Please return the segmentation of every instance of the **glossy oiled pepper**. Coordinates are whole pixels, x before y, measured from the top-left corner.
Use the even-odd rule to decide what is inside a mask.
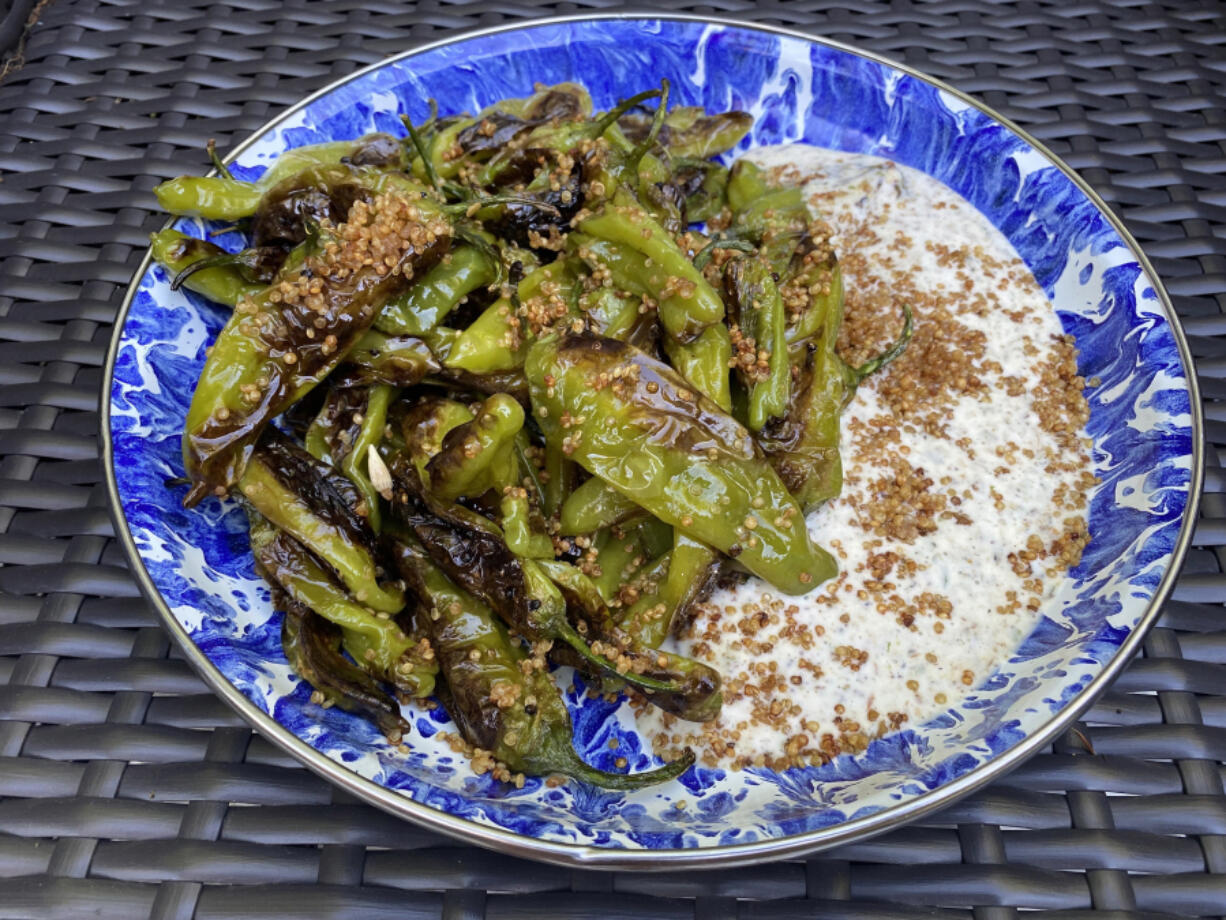
[[[153,258],[168,270],[172,278],[179,276],[183,271],[204,261],[229,255],[225,250],[209,241],[188,236],[176,230],[166,229],[150,235]],[[222,265],[196,270],[184,279],[183,286],[217,303],[231,307],[241,300],[258,294],[265,285],[247,280],[237,266]]]
[[[672,779],[682,774],[693,762],[692,752],[658,769],[632,775],[603,772],[583,762],[572,746],[572,728],[568,711],[547,670],[532,663],[527,653],[509,637],[506,630],[485,604],[453,583],[420,548],[402,542],[397,544],[397,560],[404,578],[411,581],[429,611],[423,616],[446,679],[448,710],[467,742],[489,753],[510,770],[531,775],[562,774],[610,789],[631,790]]]
[[[250,528],[253,555],[263,575],[296,602],[308,608],[341,629],[343,646],[359,666],[411,696],[426,696],[433,692],[438,666],[427,644],[406,634],[395,621],[378,617],[367,607],[357,602],[337,583],[318,559],[299,542],[276,528],[259,514],[252,514]]]
[[[334,240],[320,240],[324,251],[307,259],[302,270],[261,292],[257,297],[240,302],[213,345],[199,379],[186,420],[183,445],[184,461],[192,486],[184,502],[189,508],[209,493],[224,494],[241,474],[253,443],[270,420],[308,392],[338,365],[370,326],[385,300],[417,272],[433,263],[449,245],[448,224],[412,181],[389,174],[336,167],[318,180],[339,195],[364,193],[372,197],[372,206],[359,202],[350,210],[348,223],[337,229]]]
[[[226,175],[204,177],[184,176],[161,183],[154,191],[163,210],[175,215],[200,217],[213,220],[234,221],[253,216],[260,204],[264,194],[289,177],[306,170],[348,163],[356,167],[398,165],[400,156],[400,144],[389,135],[375,133],[353,141],[340,141],[292,149],[281,154],[270,168],[255,182],[240,181]]]
[[[708,115],[701,106],[679,106],[668,112],[657,140],[673,158],[710,158],[733,148],[742,140],[752,127],[753,117],[748,112],[736,111]],[[645,137],[651,124],[650,117],[635,114],[622,116],[619,123],[629,140],[636,143]]]
[[[492,488],[500,489],[517,483],[519,466],[515,448],[515,440],[524,423],[524,411],[517,401],[504,394],[495,394],[483,402],[473,419],[453,429],[443,438],[440,451],[430,460],[426,468],[430,491],[445,503],[461,497],[477,498]]]
[[[334,387],[341,388],[387,384],[398,387],[410,387],[420,382],[426,377],[441,372],[441,367],[426,341],[415,336],[388,336],[375,330],[368,330],[347,355],[345,360],[328,381]]]
[[[375,538],[368,522],[356,513],[353,499],[337,489],[335,482],[324,475],[325,465],[281,436],[270,435],[262,439],[239,483],[239,491],[250,504],[273,524],[326,561],[358,602],[378,611],[395,614],[404,607],[403,591],[391,584],[382,585],[375,550]]]
[[[682,719],[699,722],[711,721],[717,717],[722,706],[721,678],[714,669],[688,658],[645,645],[615,623],[593,583],[576,568],[561,562],[542,562],[541,567],[564,593],[570,612],[585,626],[585,633],[598,647],[625,664],[626,670],[619,673],[592,669],[590,661],[574,660],[569,649],[561,649],[560,661],[576,666],[592,677],[604,679],[614,675],[632,685],[656,706]],[[645,685],[646,678],[663,687]]]
[[[376,328],[385,333],[396,335],[418,335],[433,330],[468,295],[493,283],[497,276],[497,266],[492,264],[488,254],[472,246],[457,246],[442,260],[410,285],[400,294],[388,301],[375,321]]]
[[[535,414],[547,441],[561,445],[571,458],[666,523],[722,551],[785,593],[802,595],[838,571],[832,556],[810,542],[800,507],[768,465],[746,429],[691,387],[664,363],[615,340],[582,334],[540,340],[530,351],[526,369]]]
[[[552,541],[546,533],[532,526],[530,503],[524,490],[511,488],[507,490],[500,503],[501,526],[508,548],[519,557],[552,560],[554,556],[554,549]]]
[[[434,561],[450,578],[490,606],[518,635],[533,641],[562,640],[594,668],[620,678],[645,691],[678,691],[678,686],[666,680],[620,671],[615,661],[596,653],[568,620],[566,602],[537,560],[517,556],[510,550],[500,529],[492,522],[462,507],[440,502],[426,490],[406,456],[393,456],[390,467],[395,483],[392,505],[400,521],[407,525]]]
[[[749,391],[747,424],[752,431],[760,431],[770,418],[782,416],[787,408],[790,394],[791,374],[786,336],[786,318],[780,293],[766,264],[758,259],[733,259],[725,264],[724,279],[730,318],[739,325],[740,332],[746,341],[753,340],[757,360],[750,368],[738,364],[738,370]]]
[[[592,533],[625,520],[640,511],[639,507],[630,499],[620,493],[598,477],[593,476],[569,493],[562,505],[560,516],[561,533],[565,535],[575,535]]]
[[[711,589],[719,568],[719,554],[713,549],[675,529],[666,577],[657,594],[663,607],[662,615],[626,628],[640,641],[650,645],[660,645],[679,625],[691,619],[693,605]]]
[[[597,551],[596,563],[600,571],[590,578],[606,604],[611,607],[623,607],[634,602],[644,589],[636,580],[649,564],[669,549],[671,542],[671,529],[665,524],[640,512],[640,518],[603,530],[597,534],[593,544]]]
[[[680,249],[671,235],[645,212],[630,205],[606,206],[580,223],[578,228],[586,235],[617,244],[639,254],[645,260],[650,260],[649,271],[638,279],[656,301],[661,324],[671,337],[682,343],[692,342],[704,329],[723,320],[724,306],[719,296]],[[634,270],[611,257],[607,265],[615,286],[622,286]]]
[[[664,350],[674,368],[684,379],[726,412],[731,411],[732,399],[729,377],[729,365],[732,351],[731,336],[728,327],[721,322],[706,328],[693,342],[681,343],[669,338],[664,340]]]
[[[534,269],[518,283],[514,297],[502,297],[489,306],[470,326],[459,334],[445,361],[448,367],[478,374],[521,368],[529,346],[534,339],[533,328],[534,319],[523,314],[528,311],[518,309],[522,305],[533,305],[539,312],[536,316],[554,322],[574,313],[577,304],[576,279],[572,266],[564,259]]]
[[[284,612],[281,637],[283,650],[293,670],[323,696],[325,706],[334,705],[344,710],[363,714],[372,719],[384,734],[397,741],[410,730],[409,722],[401,716],[399,706],[384,690],[376,679],[356,666],[342,654],[342,633],[340,628],[288,596],[276,583],[272,581],[274,607]]]
[[[376,385],[366,388],[339,388],[331,391],[319,415],[307,432],[306,448],[313,456],[340,468],[362,495],[361,505],[355,511],[367,520],[377,534],[381,525],[381,513],[378,494],[369,476],[369,451],[377,445],[383,437],[389,405],[397,393],[396,388],[388,385]]]

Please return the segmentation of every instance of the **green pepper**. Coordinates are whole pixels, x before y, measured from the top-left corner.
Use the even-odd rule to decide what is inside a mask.
[[[409,527],[433,560],[449,577],[484,601],[519,635],[532,641],[562,640],[595,669],[614,675],[643,691],[677,692],[678,687],[669,681],[621,671],[615,660],[596,653],[568,620],[566,602],[542,568],[544,562],[515,555],[507,545],[500,528],[491,521],[459,505],[447,505],[427,490],[407,457],[400,455],[393,457],[389,467],[395,484],[392,505],[400,521]]]
[[[250,504],[273,524],[325,560],[358,602],[379,611],[395,615],[405,606],[403,592],[393,585],[380,585],[379,569],[373,549],[374,537],[368,523],[359,516],[353,506],[320,475],[314,458],[279,436],[262,438],[239,483],[239,491]]]
[[[612,607],[620,607],[635,603],[643,590],[639,577],[648,565],[669,549],[661,541],[671,544],[671,532],[667,525],[649,516],[645,516],[637,521],[632,521],[600,531],[595,539],[596,563],[601,571],[590,578],[606,604]]]
[[[366,517],[375,533],[380,532],[381,516],[378,493],[369,476],[369,452],[374,450],[383,436],[389,406],[397,392],[396,388],[386,385],[376,385],[367,390],[365,405],[356,435],[340,460],[340,467],[362,494],[368,512]]]
[[[677,373],[725,412],[730,412],[732,403],[729,376],[729,365],[732,353],[731,336],[727,327],[720,322],[707,328],[690,343],[679,343],[667,337],[664,342],[664,350]]]
[[[621,245],[650,261],[650,272],[641,281],[658,304],[659,320],[670,336],[683,344],[691,342],[705,329],[723,319],[724,306],[718,295],[677,245],[671,235],[641,209],[625,205],[605,207],[578,225],[584,234]],[[621,286],[627,274],[615,260],[608,265],[615,285]]]
[[[710,667],[688,658],[645,645],[617,626],[591,580],[573,566],[560,562],[541,562],[540,566],[562,591],[571,612],[582,624],[595,649],[626,664],[626,671],[612,673],[640,691],[650,701],[667,712],[689,721],[706,722],[716,718],[723,706],[720,675]],[[573,655],[563,654],[558,660],[581,669],[590,676],[607,681],[609,670],[592,672],[591,661],[573,659]]]
[[[431,459],[439,453],[446,435],[452,430],[472,420],[474,416],[468,407],[456,400],[434,396],[430,396],[420,400],[401,414],[399,420],[400,435],[409,458],[421,478],[428,482],[427,466]]]
[[[345,650],[363,667],[412,696],[426,696],[433,692],[437,665],[418,639],[409,636],[390,618],[380,618],[366,606],[355,601],[333,579],[325,567],[300,542],[281,532],[268,520],[260,521],[261,515],[251,515],[252,551],[262,572],[294,600],[341,628]]]
[[[521,367],[529,345],[541,328],[573,314],[576,306],[572,296],[576,282],[573,266],[566,260],[559,260],[534,270],[518,283],[514,297],[502,297],[489,306],[469,327],[460,333],[444,362],[448,367],[479,374],[508,370]]]
[[[515,485],[518,480],[518,462],[514,447],[515,440],[524,423],[524,410],[513,398],[504,394],[498,394],[487,398],[476,412],[476,417],[452,430],[443,440],[440,451],[430,460],[426,468],[430,490],[443,501],[450,502],[462,496],[476,498],[493,488]]]
[[[593,476],[568,493],[562,505],[560,514],[561,534],[574,535],[592,533],[625,520],[640,511],[636,504],[598,477]]]
[[[462,245],[457,247],[401,293],[388,301],[375,321],[376,328],[385,333],[396,335],[419,335],[433,329],[468,295],[493,283],[497,276],[497,266],[491,263],[489,256],[475,247]]]
[[[737,323],[745,344],[750,346],[752,363],[736,365],[741,377],[749,392],[748,407],[748,428],[759,432],[770,418],[782,416],[787,408],[790,394],[791,372],[786,336],[786,320],[782,299],[768,267],[759,259],[733,259],[725,264],[724,275],[726,298],[730,306],[730,316]]]
[[[446,680],[449,711],[467,742],[489,753],[509,770],[534,775],[560,773],[607,788],[629,791],[678,777],[694,762],[692,753],[657,769],[634,775],[606,773],[582,762],[571,743],[572,728],[566,706],[544,667],[539,665],[511,637],[485,604],[453,583],[421,548],[400,541],[395,549],[402,575],[414,584],[429,612],[424,616]]]
[[[678,158],[694,158],[707,159],[734,148],[752,128],[753,116],[740,110],[708,115],[701,106],[680,106],[669,111],[664,121],[664,130],[660,132],[659,140],[674,160]],[[651,119],[645,116],[631,114],[621,118],[619,123],[629,140],[636,142],[646,135]]]
[[[449,245],[448,224],[409,179],[371,171],[361,172],[339,167],[318,177],[320,182],[338,189],[357,186],[373,196],[374,209],[360,202],[351,208],[349,223],[338,229],[335,240],[321,241],[322,252],[307,259],[303,270],[239,304],[211,348],[188,410],[183,440],[184,463],[193,485],[183,503],[189,508],[210,492],[223,495],[239,477],[254,442],[269,421],[309,391],[333,370],[367,330],[384,302],[419,269],[435,261]],[[376,264],[370,256],[376,252],[382,255]]]
[[[235,221],[252,216],[258,208],[265,193],[286,179],[305,170],[339,165],[347,161],[356,166],[387,166],[399,161],[399,145],[388,135],[368,135],[355,141],[341,141],[296,148],[283,152],[256,182],[247,182],[234,179],[227,174],[207,177],[183,176],[162,183],[153,190],[162,209],[175,215],[200,217],[212,220]]]
[[[150,235],[152,257],[174,277],[178,277],[185,270],[204,261],[228,255],[225,250],[206,240],[191,237],[172,229],[165,229]],[[264,285],[247,280],[235,266],[217,266],[204,268],[194,272],[183,280],[184,286],[219,304],[232,307],[242,299],[253,297],[263,289]]]
[[[603,286],[583,294],[580,299],[580,307],[592,330],[607,337],[625,340],[634,329],[641,317],[641,297],[626,296],[612,288]]]
[[[544,338],[532,347],[525,367],[535,414],[546,440],[560,445],[574,460],[663,521],[737,559],[744,566],[787,594],[804,594],[838,571],[832,556],[810,542],[801,509],[757,448],[749,432],[690,386],[667,365],[623,343],[586,334]]]
[[[500,503],[501,525],[508,548],[516,555],[521,557],[553,560],[554,556],[554,549],[552,541],[547,534],[533,529],[531,523],[531,511],[526,492],[522,489],[512,488],[504,495]]]
[[[367,331],[346,356],[345,360],[329,380],[333,387],[342,388],[386,384],[398,387],[410,387],[420,382],[426,377],[441,372],[441,366],[426,341],[413,335],[388,336],[373,329]]]
[[[570,461],[560,447],[546,443],[544,449],[544,466],[541,477],[543,491],[542,512],[548,519],[560,515],[566,498],[574,491],[578,472],[576,465]]]
[[[399,706],[384,690],[375,678],[355,665],[342,654],[342,633],[340,628],[288,596],[275,581],[271,583],[275,608],[284,611],[281,636],[282,648],[293,671],[309,684],[322,696],[325,708],[334,705],[344,710],[359,713],[371,718],[390,740],[397,742],[410,730],[409,722],[401,716]]]

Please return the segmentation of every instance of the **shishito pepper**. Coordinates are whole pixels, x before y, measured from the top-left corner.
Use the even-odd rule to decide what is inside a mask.
[[[395,621],[378,617],[367,607],[355,601],[310,551],[288,534],[281,532],[259,513],[250,515],[252,550],[261,573],[295,602],[304,606],[341,629],[343,647],[360,666],[403,692],[416,697],[427,696],[433,692],[438,666],[428,645],[405,633]]]
[[[360,196],[348,212],[348,220],[324,241],[318,254],[307,258],[302,269],[250,299],[242,300],[210,349],[186,418],[183,445],[184,461],[192,486],[183,503],[190,508],[209,493],[224,494],[241,474],[253,444],[269,421],[315,386],[340,363],[372,323],[384,301],[417,272],[435,261],[449,245],[448,223],[413,181],[386,173],[336,167],[316,175],[322,186],[338,196]]]
[[[393,584],[381,584],[375,536],[368,523],[354,511],[360,495],[351,483],[282,436],[269,434],[262,439],[239,483],[239,491],[252,506],[271,522],[325,560],[358,602],[376,610],[391,614],[398,613],[404,606],[403,592]]]
[[[678,692],[681,683],[669,677],[646,676],[640,671],[621,671],[616,661],[597,652],[568,620],[566,601],[542,568],[543,562],[516,555],[510,550],[500,529],[490,521],[461,506],[444,504],[428,492],[410,461],[403,453],[393,457],[389,467],[394,481],[392,505],[400,522],[409,527],[433,560],[453,580],[488,604],[517,634],[532,641],[559,640],[565,643],[593,668],[619,678],[645,692]]]
[[[415,336],[388,336],[373,329],[368,330],[348,354],[345,360],[329,380],[330,384],[337,388],[357,387],[386,384],[398,387],[411,387],[430,375],[438,373],[441,368],[427,342]]]
[[[335,705],[347,711],[362,713],[372,719],[384,734],[397,740],[409,731],[409,723],[401,716],[399,707],[371,675],[357,667],[341,653],[342,635],[340,628],[291,598],[274,583],[273,599],[275,608],[284,611],[281,637],[283,650],[293,670],[323,696],[325,705]]]
[[[802,595],[837,572],[833,557],[811,543],[799,505],[768,465],[746,428],[695,391],[667,365],[623,343],[582,333],[541,339],[530,351],[526,369],[535,415],[547,441],[559,444],[582,467],[605,480],[658,518],[725,553],[785,593]]]
[[[493,283],[499,270],[488,254],[472,246],[457,246],[441,261],[408,286],[402,293],[388,301],[375,321],[376,328],[385,333],[396,335],[419,335],[432,330],[468,295]]]
[[[575,567],[561,562],[542,562],[541,567],[565,594],[569,610],[584,627],[593,644],[611,657],[615,655],[625,668],[622,673],[593,669],[591,660],[574,659],[571,649],[560,649],[559,661],[576,667],[593,677],[607,680],[612,675],[631,684],[656,706],[682,719],[699,722],[709,722],[719,715],[723,702],[720,675],[712,668],[694,660],[644,644],[615,623],[594,584]],[[662,687],[644,685],[645,677]],[[627,673],[634,674],[634,681],[628,678]]]
[[[562,505],[560,516],[561,534],[574,535],[592,533],[623,521],[640,511],[635,503],[599,478],[594,476],[587,480],[569,493]]]
[[[660,322],[671,337],[682,343],[692,342],[706,328],[724,319],[724,305],[719,296],[678,246],[672,236],[644,211],[628,204],[606,206],[580,223],[578,229],[588,236],[624,247],[641,257],[630,264],[610,255],[607,265],[615,286],[622,286],[625,281],[634,284],[634,275],[640,261],[650,270],[638,276],[636,287],[642,285],[657,302]]]
[[[218,265],[215,260],[231,255],[220,247],[206,240],[188,236],[176,230],[166,229],[150,235],[153,258],[168,270],[173,278],[178,278],[186,271],[208,260],[213,261],[213,265],[194,271],[183,279],[182,285],[219,304],[232,307],[241,300],[257,295],[266,285],[249,280],[237,265]]]
[[[559,773],[609,789],[632,790],[673,779],[685,772],[694,760],[692,752],[662,767],[637,774],[612,774],[587,765],[573,749],[570,715],[544,664],[534,662],[520,645],[512,641],[506,630],[485,604],[452,582],[420,547],[398,541],[395,550],[402,576],[412,584],[426,610],[423,615],[446,680],[447,709],[467,742],[486,752],[511,771],[534,775]]]
[[[502,393],[487,398],[476,411],[475,418],[449,431],[442,441],[439,451],[426,466],[431,492],[448,503],[462,496],[476,498],[489,490],[515,484],[518,479],[519,462],[515,450],[515,440],[524,423],[524,410],[517,401]]]
[[[786,336],[786,318],[782,299],[768,266],[760,259],[733,259],[725,264],[724,276],[726,299],[730,307],[730,318],[736,322],[745,343],[753,343],[751,362],[737,365],[738,371],[749,391],[747,424],[752,431],[760,431],[770,418],[782,416],[787,408],[790,394],[791,374]]]
[[[358,167],[377,167],[397,165],[401,157],[399,141],[387,134],[373,134],[351,141],[338,141],[292,149],[281,154],[270,168],[255,182],[236,180],[224,168],[220,175],[204,177],[184,176],[163,182],[154,189],[161,209],[176,215],[201,217],[212,220],[233,221],[251,217],[259,207],[266,194],[284,180],[305,170],[346,164]]]
[[[381,529],[381,514],[379,496],[368,474],[368,452],[382,440],[389,406],[398,391],[388,384],[369,387],[345,387],[331,390],[319,414],[308,429],[306,436],[306,448],[311,455],[341,469],[361,494],[363,501],[359,510],[376,533]]]

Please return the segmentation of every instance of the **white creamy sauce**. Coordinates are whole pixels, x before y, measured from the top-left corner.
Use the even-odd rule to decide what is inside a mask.
[[[913,298],[917,346],[932,303],[945,304],[965,330],[984,334],[976,371],[986,388],[977,394],[950,396],[942,432],[900,420],[880,391],[895,367],[864,382],[843,416],[844,493],[808,516],[810,537],[837,557],[841,575],[803,597],[783,597],[759,579],[713,594],[675,650],[707,662],[724,676],[726,701],[719,721],[702,727],[647,710],[637,716],[638,727],[659,751],[692,745],[705,763],[726,766],[792,755],[812,763],[817,752],[855,751],[879,734],[925,721],[978,687],[1023,642],[1060,580],[1062,569],[1051,558],[1034,562],[1032,573],[1018,574],[1010,557],[1036,536],[1046,548],[1057,542],[1092,482],[1084,440],[1076,457],[1040,424],[1040,367],[1056,359],[1061,329],[1051,305],[1007,241],[978,211],[946,186],[920,172],[879,159],[798,145],[756,150],[749,157],[790,184],[800,184],[814,214],[828,221],[844,274],[848,314],[886,295]],[[933,481],[930,491],[958,499],[935,516],[935,530],[907,539],[864,528],[864,518],[884,500],[879,481],[897,482],[889,459],[899,457]],[[871,424],[898,424],[898,438],[885,452],[869,450],[857,434]],[[890,552],[900,559],[883,577],[871,564]],[[953,260],[934,256],[934,241],[958,256]],[[914,613],[911,623],[900,622],[899,605]]]

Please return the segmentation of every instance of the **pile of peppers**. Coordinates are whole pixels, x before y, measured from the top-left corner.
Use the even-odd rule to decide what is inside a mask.
[[[179,286],[233,311],[206,358],[183,431],[185,505],[229,495],[247,509],[254,558],[283,616],[283,647],[293,669],[314,687],[314,702],[363,714],[396,742],[411,730],[400,704],[429,696],[443,703],[467,743],[508,777],[557,773],[616,789],[633,789],[680,775],[693,755],[638,774],[603,772],[585,763],[572,748],[570,716],[547,665],[573,665],[603,692],[628,691],[686,720],[709,721],[721,711],[720,674],[663,647],[718,581],[753,574],[787,595],[805,594],[837,572],[833,557],[810,540],[804,516],[840,490],[839,416],[858,383],[905,348],[910,320],[896,346],[866,367],[848,367],[834,350],[844,303],[840,271],[797,190],[778,187],[749,161],[719,162],[753,127],[748,114],[669,106],[668,82],[597,113],[584,87],[560,83],[477,113],[405,122],[405,137],[380,134],[288,151],[254,183],[234,178],[210,146],[216,174],[166,181],[155,193],[169,213],[221,222],[246,234],[247,247],[236,253],[168,229],[153,235],[153,255]]]

